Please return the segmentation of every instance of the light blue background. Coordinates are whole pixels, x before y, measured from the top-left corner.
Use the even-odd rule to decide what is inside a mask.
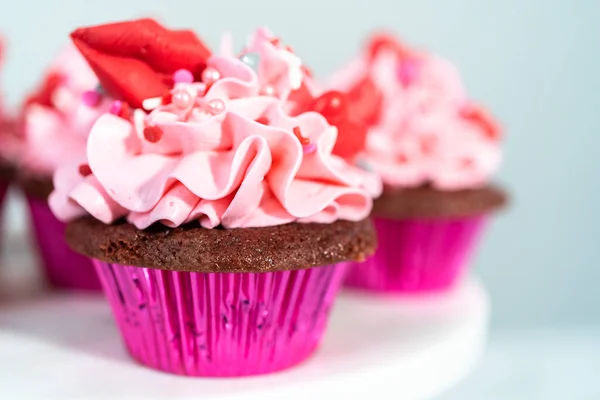
[[[9,100],[13,105],[36,82],[43,67],[66,41],[68,32],[76,26],[146,15],[160,15],[168,24],[194,27],[213,45],[217,44],[220,31],[231,30],[238,42],[258,24],[265,24],[281,36],[321,75],[328,73],[354,54],[362,37],[373,28],[383,26],[394,28],[407,40],[447,56],[458,64],[472,96],[486,103],[504,123],[507,131],[505,165],[499,178],[511,191],[513,198],[511,210],[498,218],[487,236],[476,263],[477,271],[491,291],[494,304],[493,323],[498,328],[521,326],[574,325],[600,320],[599,301],[600,259],[600,219],[598,215],[600,138],[598,120],[600,100],[600,7],[595,0],[507,0],[499,1],[463,0],[389,0],[349,1],[301,0],[201,1],[117,0],[89,1],[5,0],[0,8],[0,29],[11,41],[2,80]]]

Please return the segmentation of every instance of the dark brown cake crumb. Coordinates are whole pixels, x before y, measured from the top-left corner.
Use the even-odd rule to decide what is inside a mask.
[[[25,173],[21,171],[17,173],[16,179],[17,183],[26,194],[40,199],[47,199],[53,189],[53,183],[50,177],[34,175],[33,174]]]
[[[330,224],[296,223],[259,228],[221,229],[206,229],[195,223],[173,229],[157,224],[145,230],[140,230],[125,222],[107,225],[90,217],[86,217],[69,223],[66,232],[67,243],[77,252],[106,262],[168,270],[203,272],[266,272],[303,269],[351,260],[361,261],[374,252],[376,245],[376,235],[370,219],[357,222],[339,221]]]
[[[0,162],[0,180],[3,181],[9,181],[13,179],[14,177],[14,168],[11,166],[5,163]]]
[[[453,191],[443,191],[434,189],[430,187],[425,187],[406,189],[397,189],[386,187],[382,196],[375,201],[372,215],[376,217],[383,217],[393,219],[429,219],[462,217],[488,213],[498,210],[506,206],[508,199],[506,193],[498,187],[489,186],[483,188]]]

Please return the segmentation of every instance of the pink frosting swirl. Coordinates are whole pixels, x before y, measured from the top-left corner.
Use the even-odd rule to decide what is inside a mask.
[[[171,95],[171,102],[158,107],[148,114],[136,109],[132,122],[113,115],[103,115],[92,128],[87,145],[87,160],[91,174],[84,177],[77,172],[77,164],[87,161],[82,159],[59,169],[55,175],[55,190],[50,197],[50,205],[57,217],[65,221],[89,213],[106,224],[123,217],[141,230],[157,222],[172,228],[196,220],[205,228],[220,226],[231,228],[271,226],[295,221],[329,223],[341,219],[357,221],[369,216],[373,197],[381,193],[381,183],[377,176],[350,165],[331,154],[338,132],[319,114],[311,111],[292,118],[286,111],[291,93],[306,84],[307,79],[296,56],[280,44],[265,30],[258,30],[240,58],[213,56],[208,62],[210,82],[176,83]]]
[[[33,173],[50,176],[63,161],[72,157],[79,158],[85,154],[86,140],[91,127],[100,116],[107,111],[110,103],[106,98],[99,96],[97,104],[87,104],[81,100],[85,92],[94,90],[98,84],[98,80],[86,62],[73,45],[69,44],[62,51],[47,71],[47,75],[57,79],[56,86],[48,93],[50,104],[41,104],[35,101],[26,104],[22,111],[22,136],[20,163],[27,170]]]
[[[468,99],[457,70],[451,63],[439,57],[410,50],[404,54],[391,47],[383,47],[373,54],[365,51],[360,57],[338,72],[326,84],[330,88],[349,92],[366,77],[372,81],[381,95],[382,101],[377,121],[370,126],[364,151],[359,156],[358,162],[370,167],[380,175],[385,184],[396,187],[413,187],[429,184],[440,190],[454,190],[485,185],[497,170],[501,161],[501,149],[493,121]],[[464,116],[476,109],[480,118],[468,118]]]

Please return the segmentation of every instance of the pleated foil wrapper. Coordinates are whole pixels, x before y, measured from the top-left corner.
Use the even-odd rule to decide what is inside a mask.
[[[93,265],[90,259],[71,250],[67,244],[64,237],[66,225],[55,217],[51,211],[46,201],[32,196],[26,197],[29,210],[33,237],[39,251],[45,275],[50,285],[58,289],[93,291],[100,291],[101,287]]]
[[[353,263],[349,268],[345,282],[348,287],[374,292],[420,293],[439,292],[451,289],[465,273],[472,255],[487,222],[487,216],[477,216],[454,219],[420,220],[395,220],[379,218],[374,219],[379,244],[375,254],[362,263]]]
[[[345,263],[303,270],[262,273],[206,273],[170,271],[113,264],[93,260],[127,350],[136,361],[149,367],[178,375],[225,377],[265,374],[285,369],[300,363],[314,352],[323,337],[331,307],[344,277]]]

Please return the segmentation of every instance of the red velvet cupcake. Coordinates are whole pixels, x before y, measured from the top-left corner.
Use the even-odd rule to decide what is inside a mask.
[[[451,63],[441,58],[406,46],[389,35],[377,35],[370,40],[360,56],[332,77],[328,86],[344,93],[345,108],[366,126],[366,133],[362,145],[340,154],[357,164],[380,175],[384,184],[384,193],[374,204],[373,215],[380,243],[375,256],[351,269],[346,284],[351,287],[380,292],[430,292],[447,290],[458,282],[463,275],[485,226],[493,213],[506,204],[506,194],[490,182],[501,162],[501,137],[499,125],[482,107],[468,98],[457,71]]]
[[[79,165],[62,165],[55,175],[55,189],[49,200],[54,214],[68,223],[67,240],[74,250],[93,259],[129,353],[140,363],[175,374],[199,376],[231,376],[263,374],[291,367],[312,355],[319,343],[348,261],[361,261],[373,252],[377,241],[369,218],[373,198],[381,189],[378,177],[350,165],[332,153],[337,131],[319,112],[299,110],[314,102],[311,81],[299,57],[266,29],[257,30],[239,55],[213,55],[188,31],[168,31],[149,19],[80,29],[71,37],[96,73],[105,91],[116,99],[114,113],[101,116],[91,130],[87,142],[87,161]]]

